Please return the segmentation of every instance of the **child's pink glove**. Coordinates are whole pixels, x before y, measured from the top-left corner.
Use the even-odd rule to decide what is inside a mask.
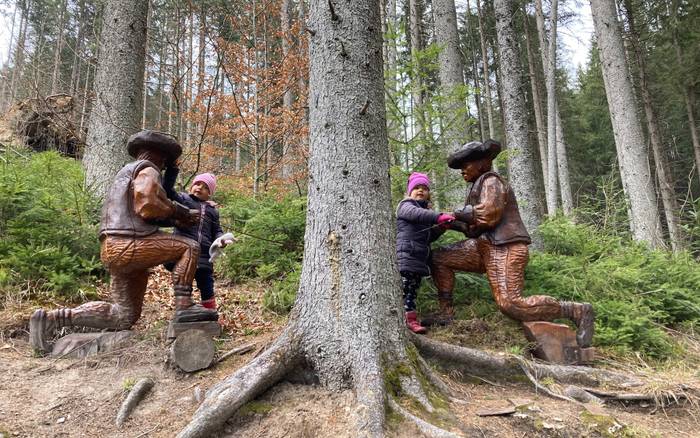
[[[444,225],[452,222],[455,220],[455,216],[451,215],[453,214],[442,213],[438,216],[437,223],[440,225]]]

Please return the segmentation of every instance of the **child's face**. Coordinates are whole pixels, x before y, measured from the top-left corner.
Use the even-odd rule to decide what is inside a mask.
[[[421,201],[429,200],[430,190],[427,186],[421,184],[414,187],[409,196],[411,199]]]
[[[189,193],[195,196],[199,199],[203,201],[208,201],[210,197],[210,192],[208,187],[203,181],[198,181],[190,187]]]

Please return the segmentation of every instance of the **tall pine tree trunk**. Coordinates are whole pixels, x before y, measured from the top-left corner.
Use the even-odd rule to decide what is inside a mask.
[[[653,184],[646,147],[636,109],[636,104],[631,84],[614,0],[590,0],[595,30],[598,43],[604,82],[617,150],[621,177],[626,196],[629,201],[630,225],[633,236],[636,240],[646,242],[653,248],[663,246],[663,242],[657,205],[656,195]]]
[[[558,106],[556,99],[556,86],[553,94],[554,106],[553,120],[548,113],[548,130],[552,124],[556,135],[554,146],[556,164],[548,163],[548,169],[547,173],[550,180],[555,180],[559,185],[547,191],[555,191],[554,196],[561,195],[561,203],[563,210],[566,215],[570,214],[573,208],[573,197],[571,192],[566,147]],[[535,0],[536,19],[543,70],[545,73],[546,81],[549,81],[549,74],[552,70],[556,75],[556,61],[553,70],[546,49],[550,48],[546,34],[541,0]],[[554,48],[556,54],[556,44]]]
[[[543,178],[543,182],[545,193],[548,193],[547,164],[547,141],[546,130],[542,108],[542,100],[540,94],[540,89],[537,72],[535,66],[528,15],[524,4],[522,10],[524,17],[524,22],[526,49],[529,75],[531,87],[533,106],[534,111],[541,167]]]
[[[148,3],[140,0],[106,0],[103,29],[101,35],[98,63],[94,84],[95,99],[90,116],[87,140],[83,162],[86,172],[86,183],[98,196],[103,197],[113,177],[128,159],[126,148],[126,141],[128,137],[139,130],[141,118],[141,105],[146,43]]]
[[[492,100],[492,96],[490,84],[489,61],[486,42],[486,36],[485,21],[480,2],[480,0],[476,0],[479,22],[479,30],[481,51],[483,74],[483,81],[485,96],[485,101],[487,113],[489,134],[489,138],[495,139],[496,135],[493,115]]]
[[[507,149],[511,152],[508,159],[508,171],[511,184],[520,205],[520,211],[525,225],[533,240],[533,248],[542,249],[541,238],[537,229],[541,222],[541,202],[536,190],[536,176],[534,163],[535,159],[529,141],[529,133],[527,112],[522,91],[525,87],[522,81],[522,69],[514,26],[515,7],[512,0],[494,0],[494,6],[499,50],[501,88],[503,95],[503,108]]]
[[[441,47],[438,55],[439,65],[439,73],[442,95],[445,102],[442,107],[443,121],[442,137],[444,148],[444,153],[448,155],[458,150],[469,138],[469,126],[465,98],[464,70],[459,43],[455,5],[454,0],[433,0],[433,10],[435,17],[435,32],[436,42]],[[464,190],[460,182],[461,178],[457,172],[451,172],[445,180],[444,187],[449,189],[443,192],[447,200],[447,206],[456,207],[464,204]]]
[[[556,122],[557,124],[556,111],[557,106],[556,97],[556,46],[557,18],[558,0],[552,0],[550,14],[550,34],[549,41],[547,46],[541,46],[541,52],[547,50],[546,63],[542,62],[546,77],[547,103],[547,149],[548,155],[547,182],[547,211],[550,216],[555,215],[558,203],[557,152],[556,154],[557,136]],[[539,4],[541,0],[535,0]]]

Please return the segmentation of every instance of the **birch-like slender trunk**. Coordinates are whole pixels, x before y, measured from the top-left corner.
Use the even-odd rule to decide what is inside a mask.
[[[114,176],[128,159],[125,146],[128,137],[139,130],[141,118],[141,101],[145,59],[146,25],[149,3],[138,0],[107,0],[105,7],[103,28],[100,43],[98,63],[94,86],[95,100],[90,116],[87,139],[83,164],[86,170],[86,183],[97,196],[103,197],[109,184]]]
[[[486,33],[484,16],[481,7],[480,0],[476,0],[477,9],[479,21],[479,30],[481,51],[483,74],[483,83],[485,94],[484,98],[486,106],[488,123],[489,138],[495,139],[496,135],[493,115],[492,100],[492,96],[490,82],[489,61],[486,40]]]
[[[646,147],[636,109],[636,105],[623,45],[622,36],[614,0],[590,0],[592,13],[603,73],[603,77],[618,155],[618,159],[623,186],[629,202],[630,226],[634,240],[647,242],[653,249],[663,246],[663,242],[655,192]]]
[[[474,47],[475,44],[473,39],[473,35],[470,16],[471,16],[471,7],[470,0],[467,0],[467,9],[465,13],[465,21],[467,34],[469,34],[471,50],[471,61],[473,76],[472,81],[474,92],[474,97],[477,110],[480,138],[481,142],[486,140],[486,129],[482,107],[482,93],[480,84],[481,84],[478,67],[476,62],[477,56]]]
[[[84,0],[80,0],[78,3],[78,15],[76,20],[77,32],[76,42],[73,51],[73,61],[71,73],[70,94],[73,95],[78,91],[81,75],[81,58],[82,54],[84,33],[85,5]]]
[[[533,240],[533,248],[542,249],[542,243],[538,228],[541,222],[541,204],[536,189],[535,159],[529,143],[529,133],[527,112],[522,91],[525,87],[522,81],[522,69],[514,26],[515,9],[512,0],[494,0],[494,9],[496,20],[497,36],[500,56],[501,84],[506,139],[509,152],[508,167],[510,182],[519,204],[522,218],[525,225]]]
[[[548,162],[547,172],[549,180],[556,179],[558,186],[554,187],[555,196],[560,195],[562,208],[565,214],[569,215],[573,208],[573,197],[571,192],[566,147],[558,106],[556,99],[556,86],[554,89],[554,117],[553,122],[556,135],[555,142],[555,156],[556,164],[554,167],[553,177],[551,174],[552,164]],[[541,0],[535,0],[536,19],[543,70],[548,82],[550,72],[556,76],[556,59],[554,70],[551,70],[551,65],[549,59],[549,55],[545,49],[550,47],[545,30],[544,17]],[[549,113],[548,116],[548,131],[552,124]],[[556,44],[553,49],[556,51]],[[547,137],[551,136],[548,132]],[[550,141],[548,137],[548,146]],[[549,154],[547,158],[549,160]]]
[[[547,181],[548,181],[546,194],[547,206],[547,211],[550,216],[555,216],[558,204],[558,189],[557,166],[556,157],[557,131],[556,126],[557,122],[556,115],[557,102],[556,101],[556,49],[558,0],[551,0],[550,19],[550,33],[548,46],[541,46],[541,51],[547,50],[545,70],[546,76],[547,104],[547,149],[548,155]],[[542,0],[535,0],[539,2]]]
[[[13,69],[10,87],[10,92],[11,100],[15,100],[17,97],[17,88],[22,76],[24,68],[26,37],[28,22],[28,14],[30,2],[27,2],[24,9],[21,10],[21,15],[19,33],[15,52]]]
[[[547,143],[546,128],[542,108],[542,102],[540,94],[540,90],[537,72],[535,65],[530,33],[528,15],[524,4],[522,9],[524,17],[525,38],[529,75],[532,93],[533,107],[536,125],[541,167],[543,178],[543,182],[545,193],[548,193],[547,164]]]
[[[294,99],[292,88],[293,77],[290,73],[283,80],[285,84],[285,89],[282,101],[284,130],[282,140],[282,156],[283,164],[281,174],[281,178],[288,179],[293,175],[293,143],[289,137],[290,130]],[[282,0],[280,11],[281,35],[282,51],[283,59],[287,59],[291,50],[290,43],[292,36],[290,32],[291,14],[290,0]]]
[[[64,0],[60,8],[61,9],[58,27],[57,28],[57,41],[54,50],[54,57],[52,77],[51,88],[51,93],[52,95],[57,93],[60,79],[61,57],[64,39],[63,36],[66,20],[67,10],[67,0]]]
[[[422,48],[421,24],[422,18],[422,6],[419,0],[409,0],[409,24],[411,48],[410,48],[412,64],[413,64],[411,83],[412,108],[413,128],[413,135],[417,138],[423,138],[425,123],[425,119],[423,109],[423,102],[421,70],[418,53]]]

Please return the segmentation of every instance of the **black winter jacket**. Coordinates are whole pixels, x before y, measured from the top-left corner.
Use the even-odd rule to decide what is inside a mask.
[[[407,198],[399,203],[397,210],[397,258],[400,272],[410,272],[425,276],[430,274],[429,266],[430,256],[430,244],[442,235],[444,231],[436,226],[439,213],[427,208],[427,201],[419,201]]]
[[[200,244],[200,254],[198,262],[198,268],[204,268],[213,269],[213,265],[209,261],[209,250],[214,240],[224,234],[220,225],[219,214],[215,207],[207,202],[200,200],[193,195],[183,192],[179,193],[174,190],[174,185],[179,170],[175,168],[168,168],[165,173],[163,183],[164,188],[169,199],[180,203],[191,209],[196,209],[200,211],[200,221],[195,225],[188,228],[175,228],[173,234],[190,238],[196,241]]]

